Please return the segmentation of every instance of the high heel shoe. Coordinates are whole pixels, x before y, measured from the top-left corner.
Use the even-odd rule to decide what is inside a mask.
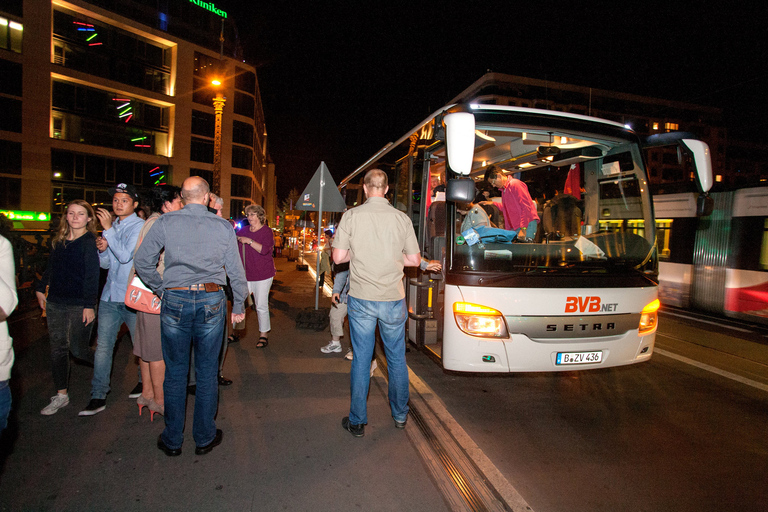
[[[153,418],[155,413],[159,414],[164,417],[164,405],[161,405],[154,401],[154,399],[150,399],[148,405],[150,412],[151,418],[151,422],[153,422]]]
[[[141,395],[137,398],[137,404],[139,408],[139,415],[141,416],[143,407],[149,407],[150,403],[150,402],[154,400],[150,398],[149,399],[144,397],[145,396]]]

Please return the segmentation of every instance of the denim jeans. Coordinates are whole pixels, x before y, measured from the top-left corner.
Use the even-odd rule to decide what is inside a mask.
[[[405,356],[405,325],[407,318],[405,299],[394,301],[370,301],[348,296],[348,317],[353,355],[351,374],[351,402],[349,418],[351,424],[367,424],[367,399],[370,382],[370,369],[375,343],[375,333],[377,325],[383,342],[386,357],[389,382],[388,395],[392,417],[397,421],[405,421],[408,413],[409,388],[408,371]]]
[[[164,385],[165,403],[165,428],[162,434],[163,442],[171,449],[180,448],[183,442],[183,434],[186,412],[186,389],[192,348],[195,355],[196,388],[193,427],[193,437],[197,446],[205,446],[213,440],[216,433],[215,416],[218,405],[218,359],[226,323],[226,298],[223,291],[213,292],[178,290],[166,290],[163,296],[161,315],[162,346],[166,369]]]
[[[51,363],[53,379],[56,390],[68,389],[68,385],[70,369],[69,358],[70,350],[74,357],[92,364],[94,360],[94,354],[90,349],[90,339],[94,322],[87,325],[83,322],[83,306],[63,304],[48,302],[46,310],[51,351]]]
[[[94,369],[91,395],[91,399],[105,399],[110,389],[110,377],[112,368],[114,348],[117,340],[117,335],[123,322],[127,325],[133,342],[136,318],[136,313],[126,307],[124,302],[100,301],[98,313],[97,345],[94,357]]]
[[[4,381],[0,381],[0,433],[7,427],[7,421],[10,411],[12,403],[12,397],[8,379]]]

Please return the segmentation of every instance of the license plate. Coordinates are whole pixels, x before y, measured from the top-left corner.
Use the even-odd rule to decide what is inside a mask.
[[[598,363],[602,362],[602,351],[596,351],[594,352],[581,352],[557,353],[556,364],[560,365],[585,364]]]

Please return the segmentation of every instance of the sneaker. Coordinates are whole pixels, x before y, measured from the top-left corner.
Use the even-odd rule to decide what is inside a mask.
[[[407,416],[406,419],[402,421],[394,420],[395,426],[398,429],[403,429],[406,427],[407,421]]]
[[[342,351],[342,350],[341,346],[339,342],[331,341],[325,346],[320,349],[323,353],[327,354],[332,353],[338,353]]]
[[[344,359],[351,361],[353,360],[353,352],[351,348],[350,347],[344,357]]]
[[[41,415],[52,415],[56,413],[59,409],[69,405],[70,401],[67,394],[61,394],[57,393],[54,397],[51,397],[50,402],[46,407],[41,410]]]
[[[137,399],[142,393],[143,386],[141,382],[139,382],[133,389],[129,394],[128,397],[131,399]]]
[[[350,423],[349,417],[344,417],[342,421],[342,427],[356,437],[364,437],[364,424],[359,424],[355,425]]]
[[[102,411],[106,408],[106,399],[91,399],[86,408],[79,412],[78,416],[91,416],[97,414]]]
[[[374,377],[374,373],[378,366],[377,363],[377,361],[375,359],[372,361],[370,373],[370,377]]]

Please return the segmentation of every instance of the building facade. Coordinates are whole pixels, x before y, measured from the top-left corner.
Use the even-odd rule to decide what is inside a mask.
[[[0,7],[0,72],[5,77],[0,88],[0,182],[0,210],[20,210],[61,214],[66,203],[79,197],[96,205],[112,203],[106,190],[122,181],[144,188],[163,183],[179,185],[190,175],[202,176],[213,186],[217,123],[212,99],[219,94],[226,99],[220,123],[220,195],[225,199],[223,215],[240,218],[244,207],[252,203],[263,205],[272,219],[275,211],[275,173],[267,148],[267,133],[255,68],[239,60],[234,26],[227,13],[210,3],[185,0],[66,1],[56,0],[5,0]],[[23,221],[25,229],[46,227],[39,222]],[[222,82],[218,88],[210,83],[215,78]]]

